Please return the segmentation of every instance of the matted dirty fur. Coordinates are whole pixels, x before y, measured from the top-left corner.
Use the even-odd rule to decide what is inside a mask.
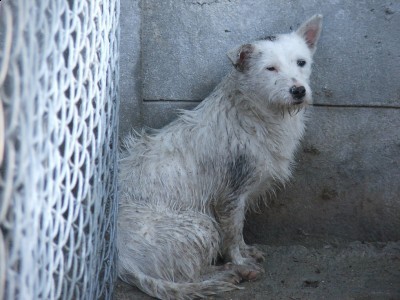
[[[119,253],[118,270],[119,277],[150,295],[162,299],[188,299],[199,298],[238,288],[236,284],[243,280],[254,280],[264,271],[258,262],[264,258],[262,252],[244,242],[242,233],[245,211],[278,183],[283,183],[289,179],[295,151],[304,132],[306,115],[305,108],[312,100],[309,78],[311,73],[312,58],[321,29],[322,16],[315,15],[294,32],[270,37],[235,48],[227,54],[235,67],[198,107],[191,111],[183,111],[176,121],[150,135],[138,135],[127,137],[120,162],[119,184],[120,196],[117,245]],[[220,254],[226,264],[218,266],[213,265]]]

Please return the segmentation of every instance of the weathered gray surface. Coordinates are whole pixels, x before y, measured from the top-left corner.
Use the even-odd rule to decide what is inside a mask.
[[[141,68],[140,53],[141,49],[140,38],[140,34],[141,20],[140,15],[141,11],[139,7],[139,0],[122,0],[120,8],[121,12],[120,17],[120,102],[120,122],[119,126],[120,136],[126,136],[133,127],[138,128],[142,126],[142,120],[141,109],[142,105],[141,96],[142,92],[141,83]]]
[[[313,246],[308,245],[264,246],[259,247],[266,252],[266,259],[264,266],[266,272],[259,281],[241,284],[245,289],[223,294],[209,299],[234,300],[253,299],[257,300],[276,299],[334,299],[400,299],[400,243],[378,244],[364,244],[356,242],[341,246],[325,241]],[[126,300],[130,299],[143,300],[155,299],[144,294],[137,289],[118,281],[114,300]]]
[[[297,163],[292,180],[269,201],[269,207],[260,206],[261,214],[252,212],[248,214],[245,235],[253,243],[267,243],[279,241],[284,236],[293,237],[299,232],[324,236],[339,236],[351,240],[358,239],[372,241],[400,240],[400,110],[383,108],[312,107],[310,115],[310,120],[305,138],[297,155]],[[175,117],[177,107],[192,108],[195,103],[176,104],[172,101],[161,103],[148,103],[143,111],[145,121],[152,122],[156,127],[160,127]]]
[[[310,121],[303,149],[299,151],[298,164],[293,180],[263,214],[250,216],[246,232],[252,240],[265,243],[284,234],[293,234],[297,229],[358,239],[379,240],[400,239],[400,167],[400,130],[400,109],[400,91],[398,82],[400,66],[399,37],[400,19],[400,1],[366,1],[348,2],[341,0],[319,1],[240,1],[236,0],[192,1],[156,1],[152,0],[134,1],[123,0],[121,10],[121,117],[120,132],[123,137],[134,125],[137,129],[144,126],[160,128],[175,117],[177,108],[192,108],[211,91],[231,67],[224,53],[233,46],[273,33],[289,31],[314,13],[324,13],[324,28],[316,55],[312,83],[316,103],[323,106],[314,107],[314,115]]]
[[[164,101],[150,102],[151,101],[144,103],[142,112],[143,118],[143,123],[153,128],[160,128],[174,120],[179,114],[179,109],[188,109],[186,110],[192,109],[198,105],[198,102],[191,102],[183,101],[179,102],[175,101]]]
[[[272,201],[269,208],[262,208],[263,214],[252,213],[247,216],[246,237],[254,243],[269,243],[273,240],[278,240],[286,236],[294,236],[299,232],[312,235],[327,236],[335,235],[352,240],[358,239],[370,241],[400,240],[400,157],[400,110],[385,109],[351,108],[324,108],[316,107],[312,110],[311,119],[306,136],[297,157],[297,165],[293,179]]]
[[[322,13],[325,19],[323,33],[316,56],[317,67],[313,81],[314,91],[318,93],[317,103],[346,104],[392,105],[400,107],[400,92],[399,85],[394,83],[399,76],[400,62],[399,42],[400,14],[400,1],[386,0],[354,1],[337,0],[325,1],[309,0],[305,1],[253,0],[246,1],[234,0],[189,0],[181,1],[169,0],[162,1],[142,0],[142,52],[143,98],[149,100],[201,100],[211,91],[230,67],[225,53],[233,47],[270,34],[283,33],[297,28],[300,23],[315,13]]]

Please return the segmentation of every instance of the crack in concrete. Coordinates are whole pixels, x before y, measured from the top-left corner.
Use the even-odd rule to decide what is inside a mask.
[[[211,6],[209,5],[217,4],[225,2],[229,2],[228,3],[232,2],[232,0],[223,0],[225,1],[217,0],[213,0],[215,1],[203,2],[193,2],[190,4],[194,5],[198,5],[202,7],[205,5]]]

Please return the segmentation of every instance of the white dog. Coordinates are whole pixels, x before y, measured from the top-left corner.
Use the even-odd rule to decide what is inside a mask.
[[[268,37],[236,48],[227,54],[235,66],[232,71],[194,111],[183,111],[177,120],[151,135],[134,136],[127,139],[120,163],[119,183],[120,199],[117,245],[119,253],[118,272],[121,279],[136,286],[151,296],[163,299],[191,299],[237,288],[236,284],[243,280],[255,280],[262,272],[262,267],[257,263],[264,258],[262,252],[244,243],[242,232],[246,210],[275,186],[289,179],[295,151],[305,130],[305,106],[313,100],[309,82],[313,55],[321,30],[322,16],[316,15],[303,24],[296,32]],[[226,264],[216,266],[215,261],[220,256]]]

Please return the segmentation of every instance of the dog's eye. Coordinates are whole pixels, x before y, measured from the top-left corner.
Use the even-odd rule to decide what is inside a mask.
[[[267,67],[266,69],[269,71],[276,71],[276,68],[274,67]]]
[[[306,65],[306,61],[301,59],[297,60],[297,65],[301,67],[305,66]]]

